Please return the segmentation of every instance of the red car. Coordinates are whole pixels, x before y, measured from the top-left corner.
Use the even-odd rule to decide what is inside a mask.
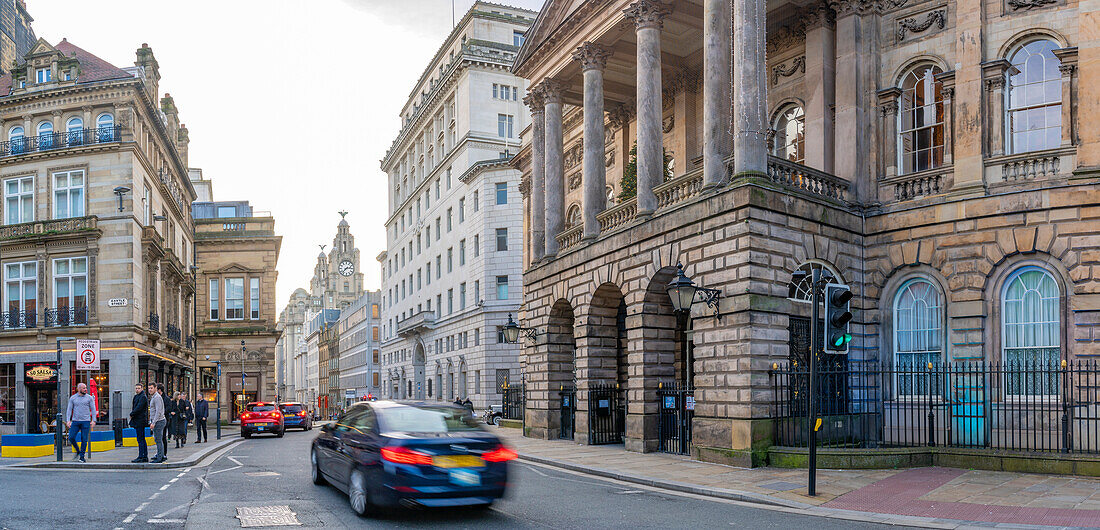
[[[261,433],[271,433],[281,438],[284,434],[285,428],[283,415],[276,404],[272,402],[253,402],[246,405],[246,411],[241,414],[240,420],[242,437],[249,438],[254,434]]]

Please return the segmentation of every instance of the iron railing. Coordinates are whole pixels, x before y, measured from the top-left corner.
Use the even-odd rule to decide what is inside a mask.
[[[49,309],[44,309],[44,326],[50,327],[86,325],[88,321],[88,311],[86,306]]]
[[[181,330],[177,327],[169,323],[165,325],[165,329],[166,339],[179,343],[181,342]]]
[[[576,403],[576,390],[572,388],[564,388],[564,385],[559,392],[560,403],[559,407],[560,413],[560,418],[559,439],[574,439],[575,429]]]
[[[625,427],[625,409],[626,401],[621,388],[616,384],[596,384],[588,389],[588,440],[590,445],[623,443]]]
[[[692,434],[692,428],[691,424],[694,413],[694,389],[680,382],[660,383],[657,393],[659,411],[658,418],[658,452],[686,455],[690,453]]]
[[[116,126],[51,133],[16,138],[0,143],[0,157],[15,156],[37,152],[41,152],[64,148],[95,144],[111,143],[120,141],[122,127]]]
[[[154,313],[150,313],[148,317],[148,328],[153,331],[158,332],[160,331],[160,319],[158,314]]]
[[[37,312],[34,310],[23,310],[21,311],[9,311],[0,313],[0,329],[7,330],[24,329],[37,328]]]
[[[506,386],[503,390],[502,416],[504,419],[519,420],[524,420],[525,400],[525,386],[524,384]]]
[[[937,446],[983,448],[1017,451],[1100,453],[1100,362],[1093,360],[1058,361],[1044,350],[1035,350],[1031,361],[930,363],[918,362],[885,367],[876,361],[849,360],[845,363],[825,363],[818,369],[816,415],[822,422],[817,438],[819,446],[863,448]],[[807,447],[808,369],[803,365],[778,366],[770,372],[775,393],[776,438],[780,446]]]

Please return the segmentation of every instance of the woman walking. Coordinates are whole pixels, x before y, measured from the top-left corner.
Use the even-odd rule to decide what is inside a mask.
[[[188,425],[193,421],[194,415],[192,406],[186,398],[185,394],[180,392],[177,403],[177,410],[179,417],[176,435],[178,444],[185,446],[186,444]]]

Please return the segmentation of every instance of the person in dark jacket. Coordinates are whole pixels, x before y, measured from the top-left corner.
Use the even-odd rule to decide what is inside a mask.
[[[194,419],[193,409],[191,403],[186,398],[185,394],[181,392],[178,397],[177,404],[178,422],[177,420],[176,431],[177,442],[182,446],[186,445],[187,430],[189,425]]]
[[[142,384],[139,383],[135,385],[135,393],[132,403],[132,410],[130,414],[129,426],[134,429],[138,447],[138,457],[131,462],[135,463],[149,462],[146,439],[144,434],[146,429],[149,424],[149,403],[147,395]]]
[[[197,436],[196,443],[201,443],[208,440],[206,423],[209,411],[209,407],[208,403],[200,393],[194,406],[194,411],[196,426],[196,432]]]
[[[172,397],[167,395],[164,403],[166,420],[165,433],[166,447],[167,445],[167,441],[172,439],[175,434],[175,425],[178,417],[177,410],[177,401]],[[176,448],[180,447],[177,439]]]

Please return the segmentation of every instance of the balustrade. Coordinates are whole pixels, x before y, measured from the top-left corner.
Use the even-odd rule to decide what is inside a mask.
[[[849,188],[848,183],[837,177],[821,171],[790,161],[769,155],[767,169],[767,177],[773,182],[781,185],[798,189],[812,194],[843,201]]]
[[[566,249],[576,245],[580,242],[583,236],[583,225],[578,225],[567,229],[556,236],[561,250],[566,250]]]
[[[122,128],[118,126],[60,132],[15,138],[4,142],[0,142],[0,157],[17,156],[37,152],[42,152],[69,147],[75,147],[94,144],[112,143],[120,141]]]

